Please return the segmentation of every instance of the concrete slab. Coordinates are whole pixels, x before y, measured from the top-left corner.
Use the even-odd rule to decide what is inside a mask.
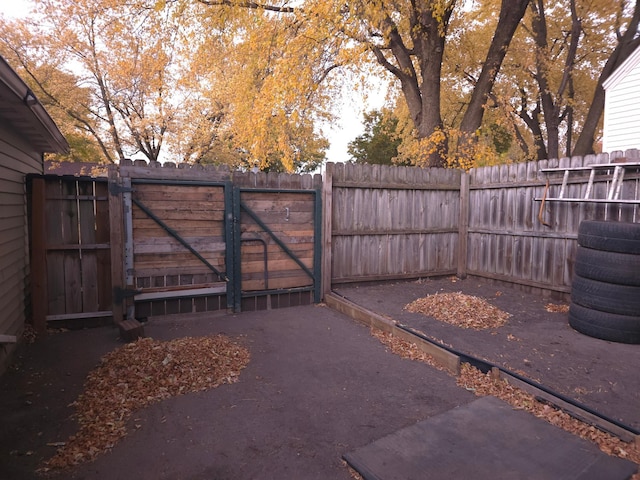
[[[626,480],[636,472],[637,467],[634,463],[604,454],[594,445],[549,424],[523,411],[517,411],[507,404],[493,397],[483,397],[475,401],[407,427],[345,455],[345,460],[367,480],[393,480],[467,478],[494,480],[534,479],[601,480]]]

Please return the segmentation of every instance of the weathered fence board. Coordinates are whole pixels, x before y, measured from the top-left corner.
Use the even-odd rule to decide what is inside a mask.
[[[453,170],[343,164],[337,164],[330,167],[332,189],[331,236],[331,281],[335,283],[450,274],[456,272],[459,211],[460,183],[460,173]]]
[[[276,190],[272,191],[244,189],[239,194],[242,207],[240,216],[241,232],[240,238],[241,286],[242,291],[285,289],[313,286],[314,279],[302,268],[303,264],[310,272],[319,265],[314,265],[314,256],[316,248],[314,241],[314,224],[316,200],[315,193],[303,190],[291,191],[292,182],[282,182],[281,177],[273,177],[269,180],[277,185],[286,185],[287,190],[282,191]],[[278,239],[287,246],[287,252],[278,244]]]
[[[124,262],[131,265],[126,269],[132,279],[126,290],[135,297],[136,316],[145,316],[181,312],[217,310],[223,308],[266,308],[313,301],[314,279],[307,271],[319,271],[319,239],[314,225],[320,210],[315,194],[322,182],[320,176],[268,173],[232,172],[224,168],[148,163],[135,161],[120,163],[119,175],[131,184],[130,245],[124,249]],[[127,260],[128,251],[134,260]],[[305,300],[301,288],[307,292]]]
[[[40,329],[45,328],[47,322],[62,320],[72,322],[83,316],[88,319],[105,318],[111,315],[112,293],[109,242],[109,217],[107,187],[106,182],[88,178],[80,179],[73,177],[47,177],[34,179],[31,183],[32,197],[32,224],[33,232],[32,253],[34,261],[34,276],[38,277],[33,283],[34,324]]]
[[[609,162],[609,155],[603,154],[596,156],[566,158],[558,160],[546,160],[510,166],[498,166],[475,169],[469,173],[470,191],[470,206],[466,266],[469,274],[565,293],[570,292],[578,226],[583,219],[638,221],[638,206],[618,203],[605,204],[562,202],[547,202],[543,205],[534,199],[544,197],[547,179],[549,183],[547,197],[557,197],[562,183],[562,173],[543,173],[541,169],[578,167]],[[564,198],[583,198],[587,189],[589,170],[583,175],[572,176],[567,184]],[[639,174],[631,171],[625,178],[620,199],[639,200]],[[606,198],[612,175],[597,175],[593,187],[592,198]]]
[[[402,278],[448,274],[455,271],[460,275],[470,274],[563,293],[570,292],[578,226],[585,219],[640,222],[638,204],[574,202],[539,202],[539,198],[557,196],[562,184],[562,174],[540,172],[547,168],[571,168],[609,162],[610,155],[596,155],[480,168],[460,176],[459,171],[358,165],[329,165],[326,180],[331,183],[331,214],[328,222],[331,232],[330,266],[332,283]],[[632,170],[626,174],[619,198],[627,200],[640,200],[640,174]],[[589,171],[572,177],[567,182],[564,198],[582,198],[586,194]],[[596,176],[590,198],[606,198],[612,178],[606,174]],[[623,158],[638,159],[638,151],[611,153],[611,162]]]

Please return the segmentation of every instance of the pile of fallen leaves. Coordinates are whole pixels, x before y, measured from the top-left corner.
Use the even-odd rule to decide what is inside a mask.
[[[569,311],[569,305],[563,304],[557,304],[549,303],[545,305],[545,309],[547,312],[556,313],[568,313]]]
[[[420,313],[459,327],[480,330],[501,327],[511,315],[490,304],[486,300],[458,292],[456,293],[438,293],[418,299],[405,306],[406,310],[413,313]]]
[[[457,384],[479,396],[492,395],[506,402],[516,409],[525,410],[542,419],[566,431],[597,444],[601,451],[614,456],[627,459],[640,465],[640,445],[636,443],[625,443],[620,439],[579,420],[573,417],[559,409],[538,400],[532,395],[510,384],[503,379],[497,379],[489,373],[485,374],[476,368],[466,363],[462,363],[460,373],[457,378]],[[371,334],[382,342],[392,352],[405,358],[424,362],[441,370],[432,357],[424,353],[414,344],[372,328]],[[633,476],[633,480],[640,480],[640,473]]]
[[[371,329],[371,335],[378,339],[383,344],[393,353],[407,359],[416,361],[420,361],[440,370],[444,370],[435,360],[432,356],[418,349],[415,344],[399,338],[395,337],[391,333],[376,329]]]
[[[35,329],[32,325],[28,324],[26,324],[24,329],[22,333],[22,341],[26,343],[27,344],[31,344],[35,342],[37,335],[37,333]]]
[[[525,410],[546,421],[573,434],[596,443],[602,451],[608,454],[631,460],[636,464],[640,464],[640,450],[636,443],[625,443],[620,439],[579,420],[565,412],[538,400],[532,395],[516,387],[501,379],[495,380],[490,373],[486,374],[464,362],[457,380],[458,384],[480,396],[492,395],[510,404],[515,408]]]
[[[110,449],[127,433],[126,424],[132,413],[153,403],[172,396],[214,388],[222,384],[236,382],[241,370],[248,364],[250,356],[248,350],[222,335],[203,337],[187,337],[165,342],[145,338],[125,345],[105,355],[100,365],[88,374],[84,392],[74,404],[80,429],[77,434],[61,444],[55,456],[48,460],[41,470],[45,472],[93,460],[97,455]]]

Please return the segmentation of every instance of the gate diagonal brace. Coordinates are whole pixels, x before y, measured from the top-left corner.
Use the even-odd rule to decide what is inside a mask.
[[[311,279],[315,279],[313,271],[307,267],[291,249],[268,227],[245,203],[241,201],[240,204],[241,208],[263,229],[289,257],[295,261],[300,267]]]
[[[228,282],[229,278],[221,272],[207,260],[174,230],[165,223],[140,201],[132,197],[132,202],[154,221],[164,230],[195,256],[221,279],[226,282]]]

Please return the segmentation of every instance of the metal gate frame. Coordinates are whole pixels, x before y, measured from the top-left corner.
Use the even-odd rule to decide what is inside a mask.
[[[203,263],[226,284],[227,309],[233,308],[229,300],[233,297],[232,288],[233,283],[228,272],[233,270],[233,250],[228,247],[233,244],[231,223],[232,211],[232,183],[228,181],[217,181],[154,179],[123,177],[122,181],[123,185],[121,189],[123,202],[124,252],[124,269],[126,289],[120,297],[132,297],[133,301],[127,304],[126,318],[135,318],[135,301],[149,300],[150,296],[134,286],[133,224],[132,209],[134,204],[172,237]],[[176,231],[170,227],[149,208],[142,202],[133,197],[136,184],[219,187],[223,187],[224,199],[225,262],[227,272],[221,272],[211,264]],[[214,292],[198,289],[180,289],[179,295],[181,298],[207,295]],[[162,295],[155,295],[155,300],[163,300]],[[167,295],[166,299],[177,297],[174,295]]]
[[[227,309],[239,313],[242,308],[242,299],[254,296],[301,292],[313,292],[314,303],[319,303],[321,299],[321,253],[322,239],[321,235],[322,219],[321,188],[307,189],[278,189],[234,187],[231,181],[213,181],[154,179],[123,177],[121,190],[123,207],[124,253],[124,272],[126,289],[118,295],[120,299],[131,298],[127,305],[125,316],[129,318],[135,318],[135,301],[146,300],[149,295],[134,287],[133,226],[132,209],[134,204],[211,270],[226,282]],[[133,196],[136,184],[144,184],[222,187],[224,192],[224,224],[226,252],[225,257],[226,272],[220,272],[205,259],[174,230],[170,227],[149,208]],[[265,231],[270,237],[312,280],[312,285],[307,287],[279,289],[270,289],[248,292],[242,292],[242,265],[241,250],[242,242],[247,240],[241,239],[241,215],[243,211]],[[280,193],[312,195],[314,204],[313,209],[313,225],[314,236],[313,268],[307,267],[298,257],[260,218],[241,198],[243,192],[280,194]],[[202,292],[197,289],[182,289],[179,296],[184,297],[211,294],[211,292]],[[267,257],[265,253],[265,271],[268,276]],[[162,295],[156,294],[154,299],[162,301]]]
[[[315,303],[320,303],[322,295],[321,291],[322,223],[322,188],[308,189],[280,189],[233,187],[233,244],[234,256],[233,271],[229,277],[233,283],[230,301],[234,312],[240,312],[242,299],[257,295],[265,295],[312,291]],[[311,279],[314,283],[309,287],[305,287],[281,289],[267,289],[249,293],[242,291],[241,248],[242,241],[241,236],[241,215],[242,211],[246,212],[271,238]],[[313,224],[314,238],[313,269],[308,268],[298,257],[259,217],[250,207],[243,202],[241,196],[242,192],[261,193],[271,193],[276,194],[280,193],[312,195],[314,203]],[[265,263],[265,272],[268,272],[268,265]],[[268,261],[265,253],[265,262]]]

